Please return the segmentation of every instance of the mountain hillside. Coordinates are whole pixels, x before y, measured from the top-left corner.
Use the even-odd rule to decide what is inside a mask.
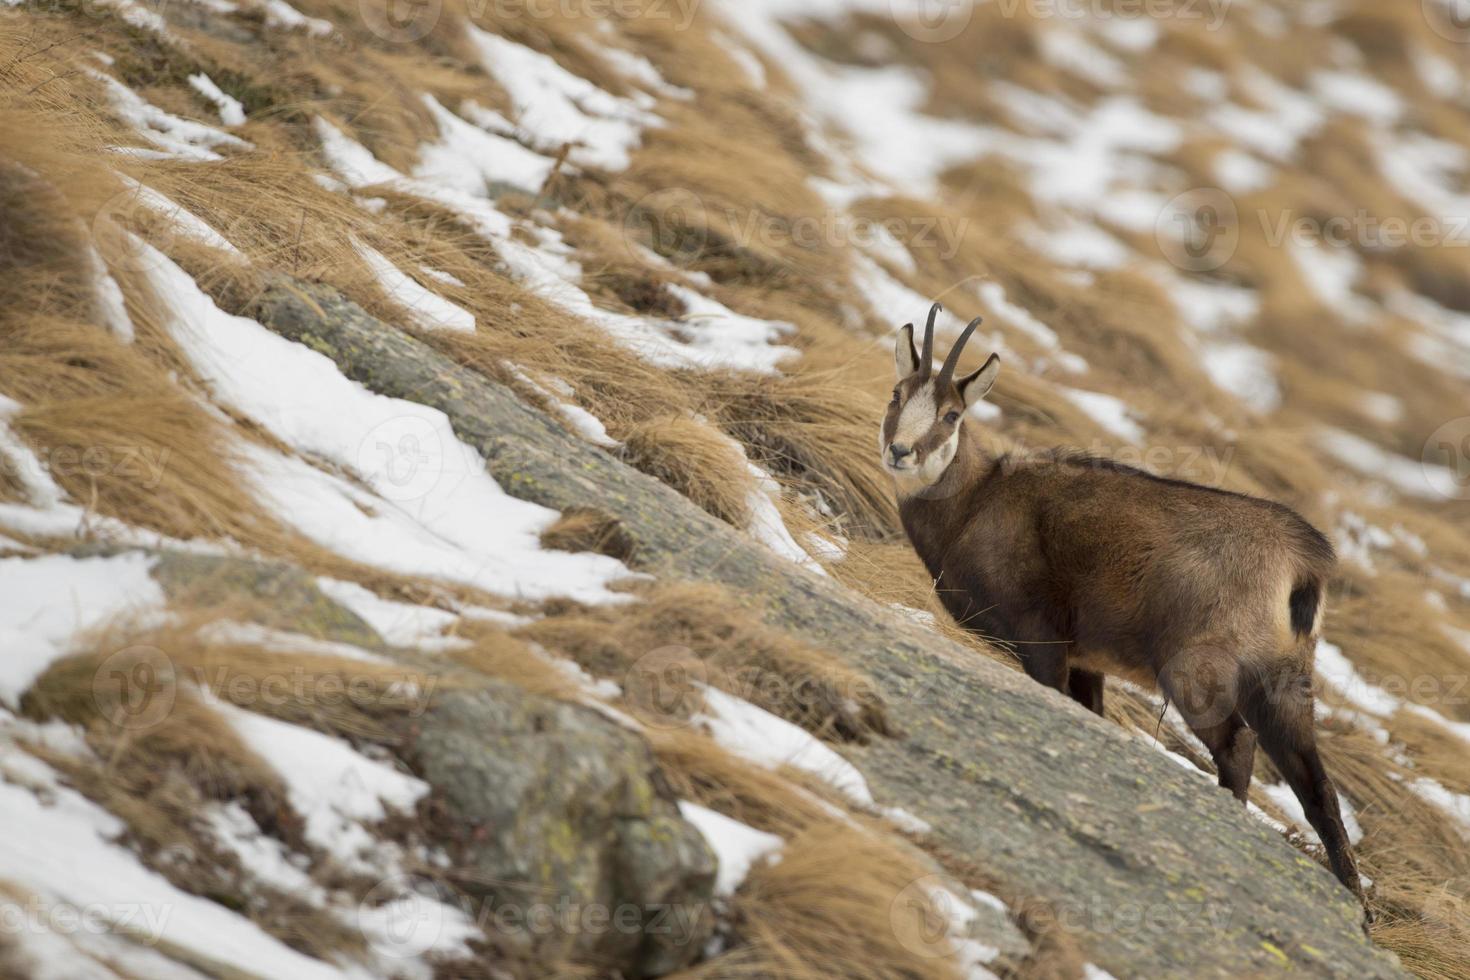
[[[903,2],[899,0],[0,0],[0,824],[0,976],[60,978],[893,977],[1135,978],[1235,976],[1470,977],[1470,27],[1453,0]],[[893,332],[939,301],[938,350],[981,315],[962,368],[1001,354],[1000,382],[963,422],[1012,454],[1072,446],[1159,474],[1282,501],[1324,530],[1340,557],[1316,654],[1319,740],[1366,877],[1368,914],[1337,884],[1292,792],[1262,754],[1246,809],[1217,788],[1209,754],[1157,692],[1110,679],[1104,720],[1028,680],[1005,637],[980,637],[952,621],[903,535],[876,436],[893,383]]]

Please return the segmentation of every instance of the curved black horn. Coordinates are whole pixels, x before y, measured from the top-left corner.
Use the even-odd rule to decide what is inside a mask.
[[[942,390],[951,380],[963,348],[973,332],[983,322],[983,317],[977,317],[967,325],[952,347],[942,367],[936,386],[937,390]]]
[[[929,313],[922,345],[922,352],[919,369],[921,377],[928,377],[932,370],[934,331],[937,316],[943,307],[938,303],[934,303]]]

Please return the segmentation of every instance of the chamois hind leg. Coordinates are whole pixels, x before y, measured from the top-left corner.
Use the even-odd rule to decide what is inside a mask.
[[[1190,728],[1209,750],[1217,770],[1219,786],[1229,790],[1242,803],[1246,802],[1253,771],[1256,736],[1247,725],[1239,709],[1242,683],[1239,666],[1235,661],[1206,653],[1192,654],[1185,653],[1174,659],[1160,675],[1159,681],[1166,697],[1178,710]]]
[[[1324,845],[1332,869],[1337,878],[1361,900],[1363,896],[1355,858],[1341,815],[1337,792],[1326,772],[1316,745],[1310,674],[1295,672],[1263,686],[1245,701],[1246,717],[1257,732],[1263,747],[1300,802],[1308,821]]]
[[[1102,673],[1071,667],[1068,674],[1067,689],[1073,699],[1100,716],[1104,714],[1104,699],[1105,677]]]

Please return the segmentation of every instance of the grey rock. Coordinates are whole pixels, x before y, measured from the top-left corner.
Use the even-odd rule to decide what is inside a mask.
[[[457,863],[460,887],[479,903],[481,924],[496,940],[535,958],[569,958],[629,977],[659,976],[685,966],[697,956],[713,925],[712,895],[717,860],[699,831],[685,820],[660,780],[649,747],[638,735],[585,706],[535,696],[507,684],[492,683],[483,690],[449,692],[421,720],[406,755],[443,801],[454,826],[463,833]]]
[[[248,596],[265,605],[263,610],[247,605],[244,616],[268,626],[296,631],[313,637],[358,645],[370,650],[382,650],[386,643],[362,618],[323,594],[309,574],[294,566],[242,558],[160,550],[152,574],[171,600],[186,600],[194,606],[224,605],[241,596]]]

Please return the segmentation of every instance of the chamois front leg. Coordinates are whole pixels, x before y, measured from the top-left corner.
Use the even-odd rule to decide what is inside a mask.
[[[1012,643],[1026,673],[1036,681],[1069,695],[1068,678],[1068,655],[1070,644],[1034,616],[1017,624]]]
[[[1089,710],[1100,716],[1104,715],[1104,700],[1105,676],[1098,672],[1071,667],[1068,676],[1068,691],[1073,698]]]
[[[1037,646],[1018,650],[1023,668],[1029,676],[1040,683],[1066,694],[1070,693],[1068,687],[1068,666],[1065,648],[1060,645],[1041,644]]]

